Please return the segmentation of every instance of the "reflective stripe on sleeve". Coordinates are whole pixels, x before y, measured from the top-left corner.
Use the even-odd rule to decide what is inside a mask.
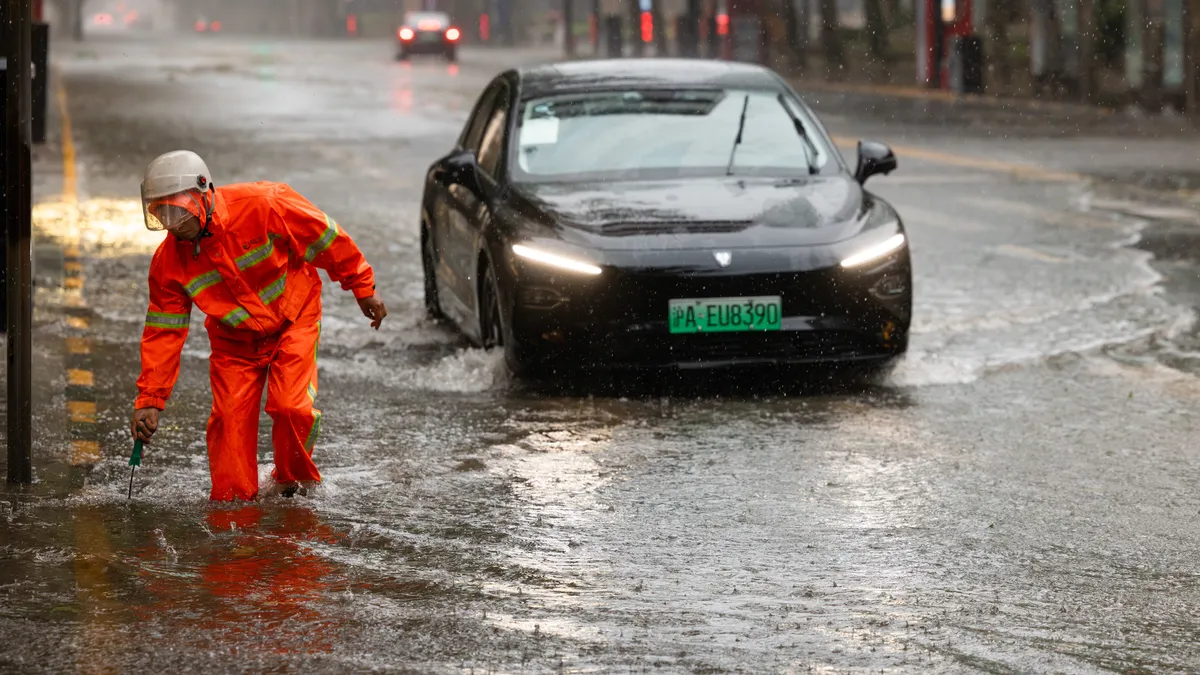
[[[337,236],[339,230],[336,222],[326,215],[327,228],[318,240],[308,247],[305,258],[309,263],[318,255],[325,250],[329,248]]]
[[[225,315],[221,320],[222,322],[231,327],[236,327],[238,326],[249,318],[249,312],[243,308],[239,307]]]
[[[189,328],[189,314],[179,314],[156,312],[148,312],[146,316],[146,326],[158,328],[179,330]]]
[[[222,280],[219,271],[214,270],[200,275],[192,279],[184,286],[189,296],[194,297],[203,291],[217,284]]]

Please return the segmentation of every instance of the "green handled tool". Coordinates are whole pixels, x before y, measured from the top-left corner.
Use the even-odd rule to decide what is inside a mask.
[[[143,441],[138,438],[135,442],[132,454],[129,461],[131,468],[131,474],[127,499],[131,499],[133,486],[134,474],[136,471],[136,467],[140,466],[143,452]]]

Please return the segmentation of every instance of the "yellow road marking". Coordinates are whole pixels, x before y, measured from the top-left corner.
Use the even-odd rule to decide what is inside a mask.
[[[966,174],[959,172],[949,173],[919,174],[915,175],[905,174],[894,174],[886,178],[887,185],[931,185],[965,184],[984,183],[994,181],[993,177],[981,174]]]
[[[1026,164],[987,159],[966,155],[949,153],[911,146],[890,146],[900,160],[907,157],[940,164],[993,172],[1013,174],[1020,177],[1051,181],[1067,181],[1071,182],[1085,180],[1085,176],[1077,173],[1052,170]],[[856,147],[857,139],[834,135],[833,140],[839,145],[852,148]]]
[[[89,338],[70,337],[66,339],[68,353],[75,355],[85,355],[91,353],[91,345]]]
[[[68,316],[67,319],[67,323],[69,327],[76,329],[86,330],[89,326],[88,318],[82,317]]]
[[[74,203],[78,201],[76,167],[76,154],[73,142],[71,119],[69,112],[65,87],[61,76],[56,74],[56,94],[62,130],[61,138],[63,159],[63,198],[69,203]]]
[[[983,232],[986,228],[977,220],[952,216],[944,213],[903,202],[896,202],[897,209],[901,213],[906,224],[913,226],[929,225],[943,229],[961,232]]]
[[[68,383],[75,386],[94,387],[94,375],[91,370],[72,369],[68,369]]]
[[[74,558],[74,575],[76,582],[76,601],[86,619],[80,623],[77,641],[80,645],[77,669],[82,672],[117,672],[116,668],[95,661],[95,654],[120,653],[126,646],[126,640],[117,628],[127,622],[122,606],[113,598],[111,581],[107,574],[107,566],[115,557],[106,524],[97,508],[81,507],[75,510],[74,533],[78,554]],[[62,125],[63,199],[70,206],[78,203],[75,149],[65,87],[60,73],[54,72],[55,90]],[[72,463],[83,465],[97,464],[102,458],[100,446],[97,441],[72,441]],[[91,344],[88,338],[69,337],[65,340],[69,354],[91,354]],[[76,307],[87,306],[81,292],[64,296],[64,304]],[[93,381],[91,371],[67,371],[71,381]],[[93,422],[95,415],[95,403],[86,404],[73,411],[70,407],[80,402],[69,402],[68,406],[73,418],[76,412],[86,415],[89,404]],[[78,242],[68,242],[65,253],[68,258],[81,258]],[[82,290],[82,276],[67,279],[76,280]]]
[[[92,423],[96,423],[96,403],[88,401],[67,401],[67,407],[73,422]]]
[[[82,264],[80,262],[72,261],[68,261],[64,263],[64,271],[69,272],[82,272],[83,268]]]
[[[72,465],[96,464],[102,459],[100,447],[98,441],[82,440],[74,440],[72,443],[72,452],[71,461]]]
[[[83,285],[83,281],[82,277],[68,277],[64,279],[64,287],[68,289],[75,290],[82,289]]]

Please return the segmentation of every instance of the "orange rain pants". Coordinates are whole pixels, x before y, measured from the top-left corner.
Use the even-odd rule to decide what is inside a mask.
[[[316,357],[320,333],[320,323],[305,326],[290,325],[277,334],[245,342],[223,339],[216,335],[211,336],[210,374],[213,397],[213,406],[207,429],[207,442],[212,483],[211,500],[254,500],[259,492],[257,455],[260,405],[265,383],[267,390],[266,410],[273,420],[272,435],[275,467],[272,476],[277,483],[320,481],[321,476],[311,457],[321,426],[321,412],[313,407],[317,393],[318,379]]]

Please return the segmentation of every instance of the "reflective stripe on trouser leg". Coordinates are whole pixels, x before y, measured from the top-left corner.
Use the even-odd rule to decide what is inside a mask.
[[[319,481],[321,476],[311,457],[311,445],[320,429],[320,412],[315,410],[313,405],[317,390],[317,365],[314,357],[320,328],[313,325],[301,327],[291,326],[281,336],[269,368],[267,411],[274,421],[272,435],[275,457],[273,476],[277,482]]]
[[[207,442],[212,483],[210,498],[217,501],[252,500],[258,496],[257,450],[259,411],[263,387],[267,378],[266,360],[253,352],[242,354],[218,350],[215,344],[210,357],[210,378],[212,386],[213,404],[207,430]]]

